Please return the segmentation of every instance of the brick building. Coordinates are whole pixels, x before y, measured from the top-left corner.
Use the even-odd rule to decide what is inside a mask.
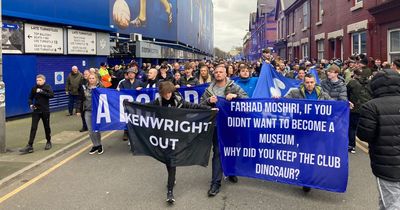
[[[366,6],[368,10],[375,20],[372,26],[373,33],[376,38],[372,39],[372,46],[373,56],[380,58],[384,60],[392,61],[400,58],[400,17],[398,14],[400,7],[400,1],[396,0],[379,0],[371,2],[366,2]]]
[[[400,1],[390,0],[357,0],[339,1],[317,0],[297,0],[285,8],[285,0],[277,0],[276,14],[275,18],[278,22],[278,40],[275,46],[279,51],[281,56],[291,60],[295,59],[310,58],[326,59],[338,58],[347,59],[350,55],[363,53],[370,57],[377,58],[384,60],[395,58],[400,56],[400,16],[396,15],[397,10],[400,6]]]
[[[262,50],[266,48],[273,48],[276,40],[276,33],[275,8],[275,0],[257,0],[257,11],[250,14],[249,27],[249,35],[246,34],[243,47],[244,51],[244,57],[248,60],[256,60],[260,58],[262,54]]]

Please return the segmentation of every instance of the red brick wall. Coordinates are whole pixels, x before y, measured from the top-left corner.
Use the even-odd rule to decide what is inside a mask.
[[[329,42],[327,38],[328,33],[342,29],[344,30],[343,47],[344,59],[351,55],[351,34],[347,34],[347,25],[367,19],[373,19],[366,8],[365,3],[363,8],[354,11],[350,11],[350,8],[354,6],[354,0],[346,1],[331,1],[327,0],[323,1],[322,9],[324,10],[324,14],[322,17],[322,25],[316,26],[316,22],[318,21],[318,12],[317,10],[318,0],[311,0],[311,21],[312,33],[310,38],[311,46],[311,57],[316,59],[317,55],[317,44],[315,40],[315,35],[325,32],[326,38],[324,42],[325,53],[325,57],[329,59],[328,57],[329,47]],[[371,38],[367,32],[367,52],[370,57],[370,40]]]

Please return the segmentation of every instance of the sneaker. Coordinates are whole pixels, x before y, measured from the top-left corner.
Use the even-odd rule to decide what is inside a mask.
[[[353,154],[357,153],[356,152],[355,147],[354,147],[352,148],[351,148],[350,152]]]
[[[98,147],[97,146],[93,146],[89,152],[90,155],[95,154],[98,149]]]
[[[31,153],[35,152],[33,151],[33,147],[29,145],[27,145],[27,146],[19,150],[19,152],[23,153],[24,154]]]
[[[311,189],[310,187],[306,187],[302,186],[304,187],[302,188],[304,192],[308,193],[309,191],[310,193]]]
[[[100,154],[98,155],[103,154],[104,150],[103,151],[103,146],[101,145],[99,147],[98,145],[97,153]]]
[[[237,176],[228,176],[227,178],[230,182],[235,183],[239,182],[238,181],[238,180]]]
[[[175,202],[175,197],[174,199],[173,191],[172,190],[168,190],[167,193],[167,197],[166,202],[170,203],[171,204]]]
[[[73,114],[69,113],[67,114],[65,115],[67,116],[73,116]]]
[[[211,197],[212,197],[218,194],[219,192],[219,190],[220,186],[214,184],[212,185],[211,186],[208,192],[208,196]]]
[[[83,128],[78,131],[80,132],[85,132],[89,130],[87,128]]]
[[[49,140],[46,144],[44,149],[46,150],[50,150],[52,148],[52,144]]]

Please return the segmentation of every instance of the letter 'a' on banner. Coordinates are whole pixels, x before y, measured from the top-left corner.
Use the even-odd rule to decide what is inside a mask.
[[[208,165],[213,135],[215,125],[216,111],[206,110],[183,109],[142,104],[125,100],[123,103],[126,113],[129,139],[133,154],[144,154],[152,157],[170,166],[185,166],[198,165],[206,167]]]
[[[217,128],[222,168],[226,176],[242,176],[289,184],[309,187],[334,192],[346,192],[348,177],[348,141],[349,107],[348,102],[334,101],[323,101],[280,99],[239,99],[229,102],[219,97],[217,105],[218,109]]]
[[[156,98],[159,94],[157,88],[145,88],[141,90],[123,90],[119,91],[111,89],[101,88],[97,88],[92,91],[92,127],[94,131],[124,130],[126,129],[126,122],[124,109],[123,104],[123,100],[135,101],[141,103],[148,103]],[[201,97],[205,90],[208,86],[208,84],[204,84],[193,87],[186,87],[178,88],[178,90],[186,101],[198,104]]]

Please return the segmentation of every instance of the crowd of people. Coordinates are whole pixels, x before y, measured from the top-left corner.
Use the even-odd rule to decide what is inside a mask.
[[[91,93],[94,88],[104,88],[140,90],[144,88],[159,88],[160,96],[153,104],[164,106],[181,107],[182,98],[175,88],[209,84],[201,99],[201,105],[197,106],[187,104],[183,107],[194,108],[215,108],[218,97],[224,97],[228,100],[251,97],[258,81],[262,64],[274,66],[277,72],[283,76],[301,81],[301,86],[282,97],[299,99],[348,101],[351,110],[349,122],[349,153],[356,154],[356,136],[369,143],[370,147],[371,166],[375,175],[385,181],[378,181],[379,190],[385,187],[386,196],[395,185],[397,189],[395,196],[399,195],[400,171],[400,156],[398,148],[400,147],[400,104],[400,60],[396,60],[391,64],[367,57],[363,54],[349,57],[345,62],[340,59],[325,60],[307,59],[289,62],[279,57],[274,58],[267,48],[263,53],[262,59],[256,62],[207,61],[177,62],[171,64],[164,62],[159,65],[152,65],[148,63],[139,64],[133,61],[128,64],[116,65],[111,67],[102,62],[99,69],[92,68],[80,73],[78,67],[73,66],[66,82],[66,93],[69,97],[68,116],[72,116],[74,109],[76,114],[81,116],[82,122],[81,132],[88,131],[93,144],[89,154],[101,154],[105,151],[102,146],[100,133],[91,130]],[[33,152],[33,141],[39,119],[45,122],[47,143],[45,149],[51,149],[51,143],[48,102],[49,98],[54,96],[49,85],[45,84],[45,78],[42,74],[37,76],[37,84],[32,90],[29,102],[33,111],[31,135],[28,145],[20,151],[28,154]],[[215,196],[219,191],[223,174],[220,161],[217,134],[215,134],[213,140],[212,179],[208,195]],[[172,191],[174,186],[176,169],[167,164],[168,176],[168,184],[167,201],[171,203],[175,201]],[[384,99],[374,103],[375,98],[381,98],[388,96],[392,97],[386,104]],[[234,183],[238,181],[237,177],[231,176],[226,179]],[[127,130],[122,139],[128,140]],[[312,68],[316,70],[317,75],[311,73]],[[308,192],[311,188],[303,187],[304,191]],[[381,196],[381,202],[385,202],[384,198],[389,198]],[[392,156],[392,160],[387,157]],[[390,181],[392,185],[386,182]]]

